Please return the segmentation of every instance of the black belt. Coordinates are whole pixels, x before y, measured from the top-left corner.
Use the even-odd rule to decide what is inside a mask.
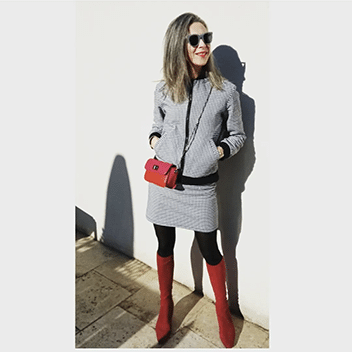
[[[213,183],[218,181],[219,179],[219,177],[218,172],[215,172],[215,173],[202,177],[197,178],[189,177],[181,175],[180,176],[177,181],[177,183],[179,183],[187,185],[204,185]]]

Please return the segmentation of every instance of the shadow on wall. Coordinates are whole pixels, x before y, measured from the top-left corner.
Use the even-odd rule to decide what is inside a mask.
[[[131,191],[129,179],[125,159],[120,155],[116,155],[111,172],[107,191],[106,208],[105,223],[101,239],[101,242],[133,258],[133,250],[134,234],[133,217]]]
[[[247,138],[246,142],[239,152],[231,158],[219,163],[219,172],[220,180],[217,186],[219,213],[219,227],[221,234],[222,247],[227,269],[227,278],[229,305],[232,312],[238,316],[243,317],[239,307],[238,296],[238,268],[236,254],[236,248],[241,230],[242,218],[242,201],[241,197],[242,193],[245,189],[245,183],[254,168],[255,160],[254,138],[255,104],[254,100],[247,95],[242,90],[245,77],[245,63],[241,62],[237,53],[231,46],[221,45],[214,50],[213,53],[216,63],[223,76],[236,85],[240,98],[244,128]],[[191,251],[191,257],[193,274],[195,282],[195,291],[202,291],[202,284],[203,262],[196,240],[194,240]]]
[[[82,210],[76,206],[75,208],[76,226],[76,231],[77,231],[84,235],[89,236],[93,233],[94,233],[94,239],[98,238],[97,237],[97,227],[95,219],[90,215]]]

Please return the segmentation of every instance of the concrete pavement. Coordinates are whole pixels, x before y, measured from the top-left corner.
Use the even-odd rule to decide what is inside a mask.
[[[159,294],[157,274],[156,270],[137,260],[128,257],[94,240],[92,236],[85,237],[77,232],[76,239],[76,348],[223,348],[219,335],[214,303],[209,298],[200,296],[176,281],[173,284],[173,298],[175,304],[171,338],[163,345],[159,345],[156,339],[155,326],[158,314],[159,302]],[[234,348],[269,348],[269,332],[261,327],[233,316],[236,333],[236,339]]]

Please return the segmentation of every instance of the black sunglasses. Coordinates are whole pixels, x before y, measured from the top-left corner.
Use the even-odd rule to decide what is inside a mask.
[[[199,45],[200,40],[204,40],[202,41],[206,44],[210,44],[212,40],[212,36],[213,34],[212,32],[208,32],[200,35],[196,34],[192,34],[187,36],[188,41],[191,46],[195,47]]]

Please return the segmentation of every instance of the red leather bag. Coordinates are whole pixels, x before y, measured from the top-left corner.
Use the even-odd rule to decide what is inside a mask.
[[[172,189],[176,187],[176,182],[178,171],[175,165],[168,163],[155,159],[148,159],[145,165],[145,169],[146,169],[144,177],[146,181],[150,182],[162,187],[172,188]]]

